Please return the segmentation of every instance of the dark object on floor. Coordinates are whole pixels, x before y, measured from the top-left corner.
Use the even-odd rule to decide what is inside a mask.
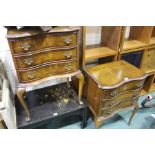
[[[67,125],[81,121],[81,128],[85,128],[87,125],[87,121],[89,116],[88,113],[88,108],[87,104],[85,100],[82,101],[84,101],[82,105],[80,105],[78,101],[78,97],[75,92],[71,87],[69,89],[65,84],[61,84],[59,85],[41,89],[39,90],[32,91],[26,94],[26,99],[32,115],[32,119],[31,120],[27,122],[25,119],[25,113],[23,112],[19,112],[20,108],[18,106],[17,121],[18,128],[46,128],[45,126],[50,123],[50,128],[59,128],[64,126]]]
[[[155,99],[155,96],[149,95],[142,101],[141,106],[144,108],[149,108],[153,106],[152,100]]]

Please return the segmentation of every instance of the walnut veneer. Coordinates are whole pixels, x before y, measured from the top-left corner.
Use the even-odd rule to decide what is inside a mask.
[[[72,76],[76,76],[79,80],[79,100],[81,104],[81,97],[84,79],[82,74],[79,69],[79,27],[57,27],[47,32],[42,32],[38,30],[32,28],[30,29],[26,28],[18,30],[13,28],[8,30],[7,37],[8,41],[11,51],[15,66],[19,82],[19,88],[17,92],[17,95],[26,112],[28,121],[30,118],[30,113],[25,101],[23,98],[27,85],[34,85],[39,84],[46,81],[50,79],[52,80],[58,78],[67,78],[67,82]]]
[[[115,61],[117,62],[113,62],[92,67],[86,67],[85,71],[87,75],[87,95],[86,93],[87,98],[90,108],[94,114],[95,122],[97,128],[107,119],[111,117],[118,112],[127,108],[135,107],[129,121],[129,125],[138,108],[138,103],[137,103],[139,95],[144,83],[144,81],[147,76],[148,75],[134,66],[130,64],[125,61]]]

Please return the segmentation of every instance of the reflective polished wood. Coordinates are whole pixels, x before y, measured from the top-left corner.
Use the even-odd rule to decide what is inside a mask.
[[[147,74],[130,64],[125,61],[115,61],[117,62],[113,62],[109,63],[86,68],[85,71],[87,76],[86,77],[88,81],[87,84],[87,95],[86,95],[90,108],[94,114],[95,122],[97,128],[107,119],[111,117],[117,113],[118,112],[127,108],[135,107],[129,121],[129,125],[138,108],[138,100],[139,94],[143,86],[145,78],[147,77]]]
[[[51,80],[63,78],[70,79],[70,81],[73,75],[79,79],[79,102],[81,105],[81,98],[83,86],[84,79],[82,74],[79,69],[79,33],[80,27],[75,27],[68,26],[64,27],[56,27],[47,32],[43,32],[39,30],[32,27],[30,28],[15,29],[14,27],[9,29],[7,35],[8,42],[10,47],[16,70],[19,83],[18,89],[17,91],[17,95],[26,113],[26,120],[30,120],[30,113],[26,103],[24,99],[24,96],[26,89],[29,85],[33,86],[38,85],[44,82]]]

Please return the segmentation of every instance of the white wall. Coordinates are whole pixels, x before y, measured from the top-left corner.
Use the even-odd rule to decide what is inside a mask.
[[[1,26],[0,27],[0,57],[3,62],[4,66],[5,69],[9,79],[11,87],[14,93],[15,93],[17,86],[17,77],[13,61],[9,48],[8,43],[6,37],[7,29]]]

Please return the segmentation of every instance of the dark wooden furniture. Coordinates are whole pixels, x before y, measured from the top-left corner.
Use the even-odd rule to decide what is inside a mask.
[[[79,68],[79,27],[56,27],[51,30],[47,32],[43,32],[39,30],[31,28],[25,28],[18,30],[14,28],[8,30],[7,37],[8,41],[11,51],[15,66],[19,83],[17,93],[18,99],[19,97],[20,102],[24,108],[26,113],[26,120],[30,120],[30,113],[26,103],[23,97],[26,91],[29,86],[35,86],[49,80],[55,80],[61,78],[66,78],[69,82],[74,75],[79,79],[79,101],[82,105],[81,97],[84,79],[82,74]]]
[[[81,128],[85,128],[87,125],[87,121],[89,117],[89,110],[88,105],[85,99],[83,99],[83,104],[79,104],[78,101],[78,97],[73,87],[68,88],[66,84],[60,84],[58,85],[57,85],[40,89],[31,91],[26,93],[26,96],[27,104],[30,105],[30,111],[32,115],[32,117],[30,121],[25,121],[25,116],[22,109],[18,103],[17,104],[18,100],[16,100],[17,108],[17,122],[18,128],[22,129],[31,128],[60,128],[64,126],[72,124],[72,123],[81,122]]]
[[[127,108],[135,107],[134,108],[133,112],[129,120],[129,125],[138,108],[138,103],[137,103],[139,95],[139,94],[143,86],[144,81],[147,75],[145,73],[134,66],[130,64],[125,61],[115,61],[117,62],[113,62],[95,66],[85,68],[85,71],[87,75],[87,95],[86,93],[88,103],[90,108],[94,115],[95,123],[97,128],[107,119],[111,117],[118,112]]]

